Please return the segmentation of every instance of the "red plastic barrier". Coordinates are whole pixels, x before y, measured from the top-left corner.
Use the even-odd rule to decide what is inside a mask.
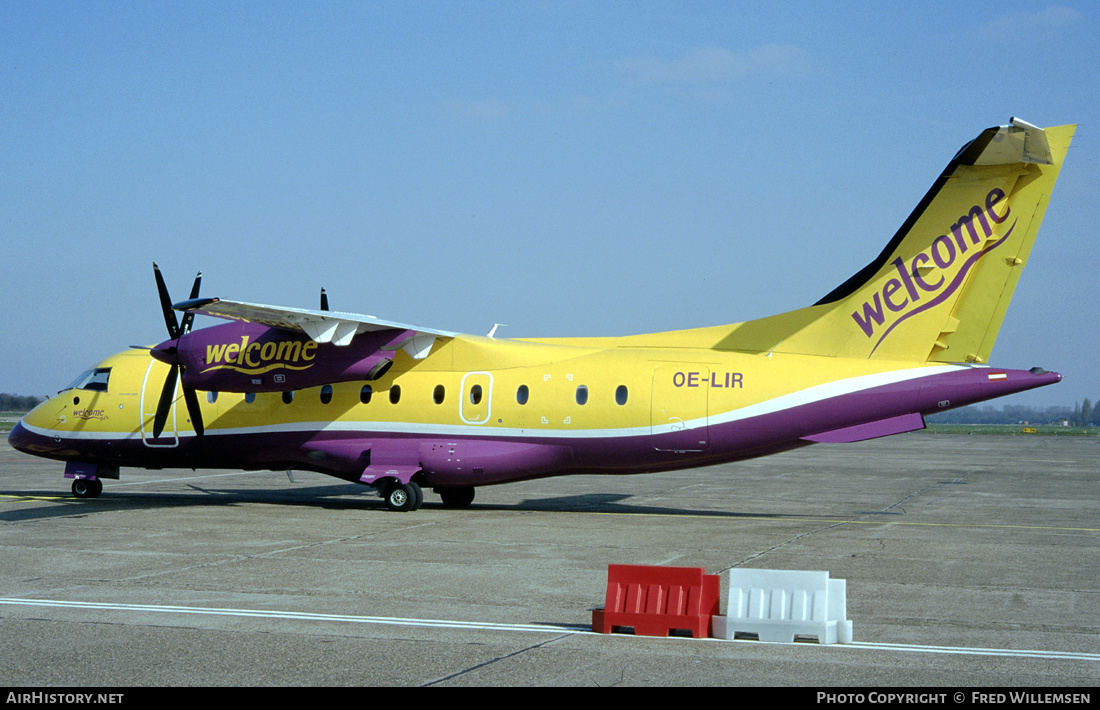
[[[618,627],[633,627],[635,635],[666,636],[674,629],[688,630],[697,639],[711,636],[711,617],[719,613],[720,582],[718,575],[706,575],[703,568],[615,565],[608,566],[608,581],[604,608],[593,610],[593,632],[610,633]]]

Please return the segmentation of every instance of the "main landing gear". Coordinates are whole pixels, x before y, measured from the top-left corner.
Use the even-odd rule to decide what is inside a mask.
[[[405,485],[397,481],[393,481],[384,489],[383,496],[386,505],[391,511],[402,512],[416,511],[420,507],[423,501],[423,493],[421,487],[416,483],[411,481]]]
[[[75,479],[72,484],[71,489],[75,497],[82,498],[94,498],[99,496],[102,491],[102,482],[98,479]]]
[[[395,480],[391,480],[383,489],[382,497],[389,510],[399,512],[408,512],[417,510],[423,504],[423,490],[417,483],[410,481],[407,485]],[[474,487],[447,487],[433,489],[440,497],[444,507],[449,508],[464,508],[469,506],[474,499],[475,493]]]
[[[433,489],[440,495],[444,507],[451,508],[464,508],[469,506],[475,498],[475,491],[474,487],[449,487]]]

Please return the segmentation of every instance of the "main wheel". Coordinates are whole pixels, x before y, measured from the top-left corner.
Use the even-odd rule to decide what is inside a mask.
[[[423,501],[423,494],[419,485],[413,482],[405,484],[394,482],[386,490],[383,497],[388,508],[393,511],[400,512],[406,512],[413,511],[419,508]]]
[[[475,495],[475,491],[474,487],[453,487],[451,488],[441,488],[437,490],[444,506],[450,508],[462,508],[467,507],[473,502]]]
[[[102,491],[102,482],[98,479],[75,479],[72,484],[71,489],[75,497],[82,498],[94,498],[100,495]]]

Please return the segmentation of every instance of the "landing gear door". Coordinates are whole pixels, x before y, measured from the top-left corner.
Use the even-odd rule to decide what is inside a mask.
[[[653,380],[651,408],[651,434],[654,448],[663,451],[701,451],[709,448],[708,414],[709,368],[697,365],[666,365],[655,368]]]
[[[169,448],[178,446],[177,403],[180,397],[179,378],[177,378],[176,389],[164,428],[159,438],[153,438],[153,422],[166,376],[161,374],[163,368],[156,360],[150,359],[150,363],[144,376],[140,400],[140,427],[142,440],[145,445],[152,448],[162,447]]]

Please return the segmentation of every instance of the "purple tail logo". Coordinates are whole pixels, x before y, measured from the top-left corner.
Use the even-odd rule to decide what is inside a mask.
[[[1013,231],[1015,221],[1002,238],[983,249],[982,244],[992,236],[995,226],[1006,221],[1012,211],[1005,203],[1004,215],[998,215],[995,208],[1007,197],[1001,189],[995,188],[986,195],[984,208],[980,205],[974,205],[949,228],[949,232],[937,237],[928,249],[917,254],[907,263],[900,257],[891,262],[899,276],[887,280],[883,288],[850,315],[868,339],[895,314],[900,314],[881,334],[871,352],[875,350],[896,326],[913,316],[943,302],[961,286],[970,270],[982,256],[1003,243]],[[934,266],[946,271],[960,259],[966,259],[950,283],[943,275],[930,283],[925,277]],[[972,249],[977,249],[967,256]]]

